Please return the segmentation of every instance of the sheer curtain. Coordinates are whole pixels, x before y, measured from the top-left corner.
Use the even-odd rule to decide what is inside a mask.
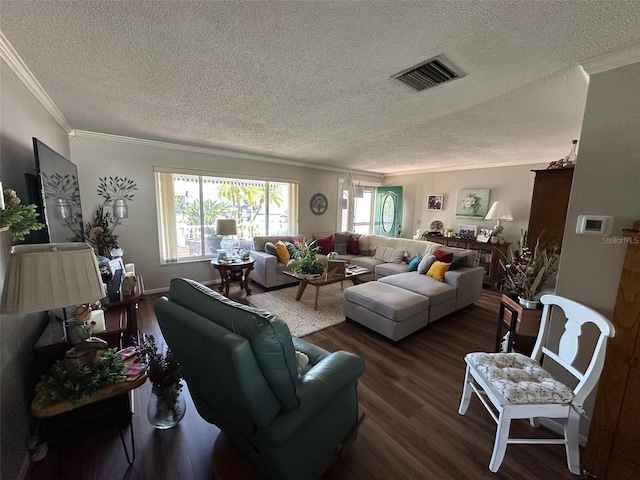
[[[165,263],[178,262],[176,213],[175,208],[175,198],[173,174],[164,172],[155,172],[157,184],[157,200],[159,223],[158,227],[159,231],[161,260]]]

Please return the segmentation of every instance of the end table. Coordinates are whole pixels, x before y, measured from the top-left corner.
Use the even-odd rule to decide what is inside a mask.
[[[39,399],[42,394],[41,392],[37,393],[32,401],[31,410],[32,415],[40,422],[44,420],[59,416],[76,409],[103,401],[109,402],[116,416],[120,435],[127,462],[131,465],[135,459],[135,440],[133,428],[133,423],[131,420],[134,410],[134,403],[133,390],[144,384],[148,378],[145,373],[136,378],[117,383],[110,384],[104,387],[94,395],[77,404],[73,404],[68,401],[60,401],[54,404],[46,406],[40,405]],[[126,419],[130,429],[130,435],[131,453],[127,447],[122,427],[123,421],[122,415],[118,406],[115,402],[116,398],[127,395],[127,406]]]
[[[251,290],[248,283],[249,281],[249,276],[254,267],[255,259],[251,257],[247,260],[239,259],[219,260],[215,258],[211,260],[211,263],[215,269],[219,271],[222,281],[219,288],[220,293],[224,293],[228,298],[230,282],[236,280],[240,280],[241,281],[247,295],[251,294]]]
[[[531,337],[536,337],[541,323],[542,309],[526,309],[516,301],[507,295],[503,294],[501,300],[497,329],[495,351],[499,353],[502,337],[502,329],[505,328],[509,331],[509,340],[507,348],[507,353],[513,350],[516,335]]]

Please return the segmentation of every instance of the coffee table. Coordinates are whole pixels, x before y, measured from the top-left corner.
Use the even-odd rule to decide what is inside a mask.
[[[332,275],[328,275],[325,270],[324,274],[317,278],[300,278],[293,272],[289,271],[285,271],[282,273],[300,280],[295,300],[299,301],[306,288],[309,284],[316,287],[314,310],[317,311],[319,292],[321,286],[323,286],[339,282],[343,282],[345,280],[351,280],[355,286],[356,285],[362,282],[361,277],[372,272],[363,267],[358,267],[346,271],[345,274]]]

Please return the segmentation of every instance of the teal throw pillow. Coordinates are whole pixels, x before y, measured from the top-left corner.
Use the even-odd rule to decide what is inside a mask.
[[[417,271],[418,267],[419,264],[422,259],[422,257],[415,257],[409,262],[408,267],[408,271],[410,272],[414,271]]]
[[[289,253],[291,259],[293,259],[297,258],[298,250],[296,246],[290,242],[285,241],[283,242]]]
[[[449,269],[449,271],[453,271],[464,267],[465,265],[465,261],[466,261],[465,257],[461,257],[457,258],[454,258],[451,263],[451,265]]]

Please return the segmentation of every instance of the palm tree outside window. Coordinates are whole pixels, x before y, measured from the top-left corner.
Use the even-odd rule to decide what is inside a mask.
[[[297,233],[297,227],[295,223],[297,208],[297,184],[256,179],[225,178],[209,175],[156,171],[156,178],[161,260],[165,263],[203,259],[217,255],[221,238],[215,231],[217,218],[235,219],[237,224],[239,247],[250,248],[254,235],[285,235]]]

